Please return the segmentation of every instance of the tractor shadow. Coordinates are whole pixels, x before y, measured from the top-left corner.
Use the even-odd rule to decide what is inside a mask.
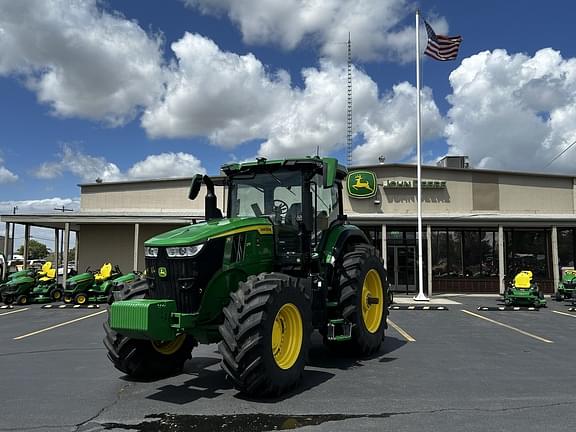
[[[378,359],[379,362],[384,363],[391,362],[397,359],[397,357],[392,357],[388,355],[408,343],[404,340],[389,336],[386,337],[379,351],[369,356],[360,358],[352,353],[346,352],[335,353],[333,350],[325,346],[322,342],[322,337],[318,334],[314,334],[312,338],[312,345],[309,354],[308,366],[326,369],[330,369],[347,370],[362,367],[364,362]]]
[[[382,363],[392,362],[398,358],[388,355],[405,345],[406,341],[391,337],[386,337],[380,350],[371,356],[360,359],[351,355],[335,354],[332,350],[323,345],[322,338],[319,334],[313,334],[307,366],[299,383],[293,390],[275,398],[256,398],[240,393],[235,389],[223,370],[218,365],[221,359],[214,357],[195,357],[185,364],[184,371],[181,377],[188,379],[180,384],[168,384],[157,388],[156,392],[145,398],[180,405],[185,405],[201,399],[215,399],[232,391],[234,398],[251,402],[271,404],[286,400],[319,386],[336,376],[336,374],[326,371],[331,369],[342,370],[347,370],[363,366],[364,361],[377,360]]]
[[[193,360],[185,364],[183,377],[187,375],[191,378],[179,385],[169,384],[158,388],[156,392],[145,398],[180,405],[188,404],[200,399],[215,399],[230,391],[234,392],[233,397],[238,399],[261,403],[275,403],[295,396],[319,385],[336,376],[327,372],[311,370],[305,370],[301,382],[292,391],[275,398],[255,398],[240,393],[235,389],[223,370],[212,367],[219,363],[220,359],[209,357],[193,357]]]
[[[233,389],[232,383],[228,381],[224,372],[220,368],[216,369],[212,367],[220,362],[220,359],[211,357],[194,357],[185,364],[183,372],[180,376],[184,378],[187,376],[191,378],[178,385],[170,384],[159,387],[157,392],[148,396],[146,398],[174,404],[182,405],[193,402],[199,399],[213,399],[223,395],[225,391]]]

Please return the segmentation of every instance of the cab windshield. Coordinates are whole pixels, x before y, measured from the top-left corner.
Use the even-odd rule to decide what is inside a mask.
[[[267,216],[276,224],[289,222],[295,224],[302,216],[302,174],[298,171],[273,171],[261,173],[235,176],[230,179],[230,197],[228,213],[228,217],[257,216]]]

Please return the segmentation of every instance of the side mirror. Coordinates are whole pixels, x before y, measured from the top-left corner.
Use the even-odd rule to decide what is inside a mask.
[[[193,178],[191,184],[189,192],[189,196],[188,196],[190,200],[194,200],[197,197],[201,187],[203,178],[204,176],[201,174],[196,174]]]

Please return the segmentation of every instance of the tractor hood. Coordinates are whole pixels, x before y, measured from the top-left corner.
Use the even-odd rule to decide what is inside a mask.
[[[85,272],[85,273],[78,274],[74,276],[67,278],[67,285],[74,283],[77,283],[92,279],[94,279],[94,277],[93,273],[89,272]]]
[[[16,286],[22,284],[32,283],[36,280],[32,277],[28,276],[21,276],[12,279],[8,281],[5,285],[7,287],[11,287]]]
[[[241,218],[221,219],[213,219],[209,221],[191,225],[173,230],[156,236],[146,241],[144,246],[153,247],[159,247],[182,246],[202,243],[212,238],[222,237],[242,232],[257,230],[264,234],[272,234],[272,225],[269,219],[261,217],[239,217]]]

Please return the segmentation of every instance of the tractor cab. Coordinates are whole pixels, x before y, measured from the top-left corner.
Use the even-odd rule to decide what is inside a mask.
[[[344,221],[342,199],[342,182],[347,172],[332,159],[307,158],[302,160],[270,161],[259,159],[256,163],[227,165],[223,167],[223,172],[227,174],[228,198],[227,218],[248,217],[266,217],[272,225],[275,243],[275,252],[279,269],[291,273],[307,273],[311,271],[315,260],[319,257],[318,251],[324,234],[333,223]]]

